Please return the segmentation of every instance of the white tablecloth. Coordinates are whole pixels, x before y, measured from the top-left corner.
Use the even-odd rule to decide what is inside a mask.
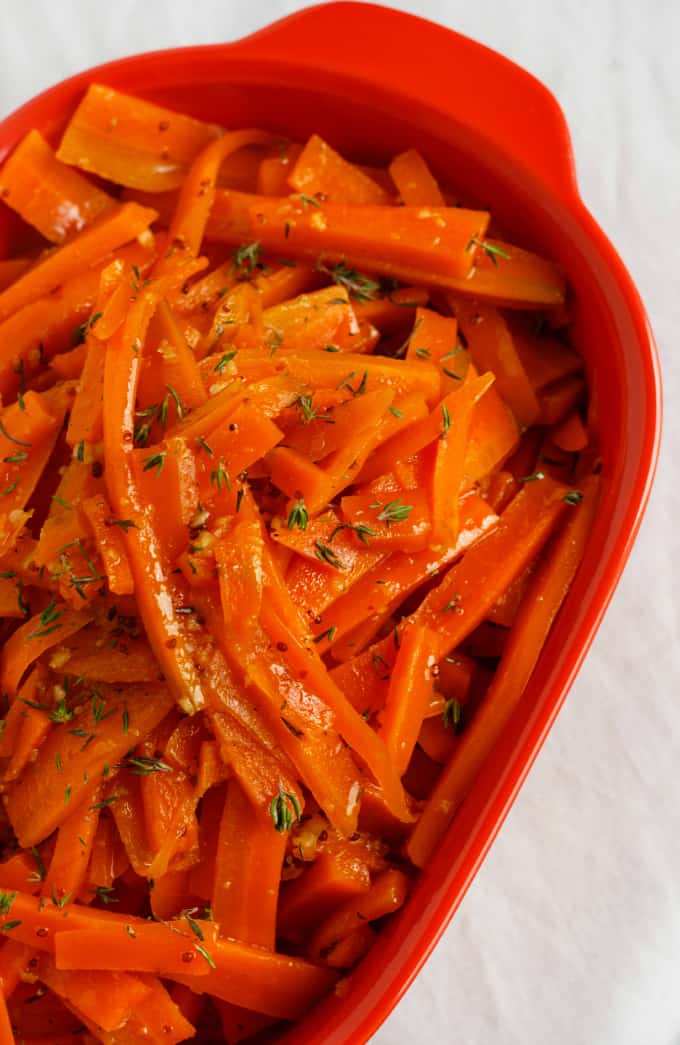
[[[401,1045],[411,1040],[446,1045],[680,1045],[680,596],[680,77],[677,66],[680,26],[679,0],[577,0],[560,4],[546,0],[421,1],[402,5],[495,47],[537,74],[558,95],[571,125],[583,195],[627,262],[647,304],[661,349],[667,404],[664,453],[652,503],[632,559],[584,669],[510,817],[448,932],[414,987],[374,1039],[374,1045]],[[235,38],[303,5],[272,0],[247,5],[240,0],[114,0],[3,0],[0,30],[0,115],[4,115],[39,90],[84,67],[138,50]]]

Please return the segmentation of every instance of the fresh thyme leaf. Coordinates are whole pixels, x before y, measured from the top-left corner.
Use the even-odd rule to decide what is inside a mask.
[[[316,644],[320,643],[322,640],[327,639],[330,644],[333,640],[337,631],[337,626],[330,626],[327,630],[321,633],[314,638],[313,641]]]
[[[318,266],[330,274],[336,284],[345,287],[350,297],[359,302],[365,302],[372,301],[380,288],[380,283],[373,280],[364,274],[350,267],[343,261],[331,267]]]
[[[580,504],[583,500],[584,496],[581,490],[574,489],[567,492],[563,498],[564,502],[572,506]]]
[[[321,561],[326,563],[336,569],[345,569],[344,565],[335,552],[327,545],[317,539],[314,543],[315,551],[315,556]]]
[[[220,359],[214,367],[214,372],[221,373],[226,367],[237,355],[237,349],[223,354]],[[197,437],[197,443],[199,440]]]
[[[155,470],[155,475],[158,476],[161,472],[163,468],[166,455],[166,451],[162,451],[144,459],[143,471]]]
[[[298,528],[306,531],[308,523],[308,513],[303,499],[299,498],[293,506],[290,511],[287,522],[287,528],[290,529]]]
[[[517,480],[522,483],[526,483],[534,481],[539,481],[545,479],[545,473],[539,470],[533,474],[521,477]]]
[[[225,467],[223,459],[220,459],[216,468],[212,470],[210,478],[211,484],[216,486],[219,491],[225,486],[229,491],[231,488],[231,480],[228,472]]]
[[[385,522],[388,527],[394,522],[404,521],[408,518],[414,506],[405,504],[401,500],[397,499],[386,503],[382,506],[381,510],[377,517],[378,521]],[[376,507],[380,507],[379,503]]]
[[[446,701],[442,714],[443,724],[445,728],[452,728],[453,732],[458,735],[462,732],[463,726],[463,711],[462,706],[458,700],[452,698]]]
[[[442,438],[447,438],[451,424],[451,419],[449,411],[446,405],[442,404],[441,408],[442,414]]]
[[[478,246],[483,250],[487,257],[489,257],[493,264],[497,266],[499,257],[509,261],[512,257],[501,248],[485,240],[481,240],[477,237],[472,237],[467,248],[469,250],[474,246]]]
[[[131,520],[127,519],[114,519],[116,520],[111,520],[110,525],[120,527],[126,534],[130,528],[138,528],[136,523]]]
[[[130,756],[122,762],[116,764],[115,768],[120,769],[127,769],[136,775],[147,776],[157,772],[168,773],[173,772],[172,767],[159,759],[143,756]]]
[[[297,796],[293,793],[284,791],[280,788],[278,795],[273,798],[270,807],[270,813],[275,829],[281,833],[288,831],[292,826],[294,817],[297,822],[301,817],[301,808]]]
[[[319,420],[328,423],[334,423],[334,420],[329,413],[321,413],[316,410],[313,403],[313,396],[309,394],[298,396],[294,405],[298,408],[304,424],[308,424],[314,420]]]
[[[260,256],[262,252],[262,248],[259,240],[251,243],[242,245],[233,252],[234,263],[237,276],[242,279],[246,279],[250,277],[256,269],[261,268]]]

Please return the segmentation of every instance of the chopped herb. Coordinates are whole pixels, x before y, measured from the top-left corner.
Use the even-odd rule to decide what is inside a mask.
[[[272,801],[270,805],[270,814],[276,830],[281,833],[288,831],[292,827],[293,821],[293,813],[296,821],[299,821],[301,817],[301,809],[299,801],[297,797],[294,793],[286,792],[280,788],[279,793]]]
[[[64,797],[64,802],[65,806],[69,802],[71,797],[72,789],[71,785],[69,785],[65,788]]]
[[[172,767],[163,762],[158,759],[144,756],[130,756],[123,762],[116,764],[115,768],[120,769],[128,769],[133,773],[137,775],[146,776],[156,772],[161,772],[166,773],[173,772]]]
[[[52,500],[54,501],[62,507],[67,510],[71,510],[71,505],[63,499],[57,495],[52,495]]]
[[[545,473],[542,471],[538,471],[530,475],[524,477],[520,477],[518,481],[524,483],[543,480],[545,477]]]
[[[308,424],[314,420],[324,421],[327,423],[335,423],[330,414],[318,413],[313,404],[313,397],[310,393],[309,395],[302,395],[298,397],[294,404],[298,409],[301,415],[304,424]]]
[[[296,527],[302,530],[306,530],[308,523],[308,512],[303,499],[299,498],[291,509],[287,521],[287,529],[293,529]]]
[[[11,455],[4,457],[3,460],[4,463],[20,463],[26,460],[28,456],[27,452],[24,450],[18,450]]]
[[[122,713],[122,725],[123,733],[127,736],[129,729],[129,714],[127,709],[124,709]]]
[[[55,757],[55,762],[56,768],[58,773],[61,773],[63,768],[62,761],[60,754],[56,752]]]
[[[118,799],[120,797],[118,793],[114,793],[114,794],[103,800],[90,806],[88,810],[94,811],[103,809],[108,807],[115,803]]]
[[[8,931],[13,929],[21,925],[23,923],[19,920],[13,920],[2,923],[0,927],[1,931]]]
[[[31,846],[31,852],[35,860],[36,864],[35,880],[44,881],[46,876],[46,869],[40,853],[35,846]]]
[[[110,525],[120,527],[126,534],[130,528],[138,528],[136,523],[129,519],[115,519],[110,521]]]
[[[244,486],[238,490],[236,499],[235,512],[238,514],[240,510],[243,498],[245,494]]]
[[[395,418],[399,419],[403,418],[403,414],[397,407],[391,406],[388,408],[391,414],[392,413]]]
[[[202,956],[209,966],[210,968],[215,969],[216,965],[214,961],[208,951],[200,944],[196,944],[195,947],[196,951]]]
[[[56,610],[56,600],[52,599],[40,615],[38,629],[30,633],[28,637],[33,638],[43,637],[55,631],[62,625],[57,622],[63,615],[64,610]]]
[[[194,934],[200,941],[204,941],[204,935],[202,930],[199,924],[186,912],[185,918],[190,928]]]
[[[321,209],[321,205],[319,201],[311,197],[304,194],[300,193],[299,198],[303,206],[303,210],[307,210],[307,206],[312,206],[318,209]]]
[[[567,492],[563,498],[564,502],[570,505],[578,505],[583,501],[584,497],[582,491],[575,489]]]
[[[3,422],[0,419],[0,433],[7,439],[17,445],[25,447],[30,448],[32,444],[14,437],[7,430]]]
[[[417,358],[422,359],[429,359],[431,356],[430,350],[424,347],[420,347],[415,350],[415,354]]]
[[[229,363],[234,359],[237,354],[236,350],[223,354],[220,359],[214,367],[214,371],[220,373],[224,370]]]
[[[368,371],[364,371],[362,378],[359,384],[356,388],[351,385],[351,380],[356,376],[356,372],[352,371],[340,383],[337,387],[337,391],[347,387],[354,397],[356,397],[365,393],[367,388]]]
[[[375,672],[380,675],[383,670],[387,672],[387,674],[381,677],[383,681],[389,677],[390,667],[388,663],[381,655],[376,652],[372,653],[372,665]]]
[[[337,631],[336,626],[331,626],[325,631],[316,636],[312,641],[316,644],[320,643],[322,640],[327,639],[330,644],[333,640]]]
[[[474,246],[479,246],[490,259],[494,265],[498,264],[497,258],[499,257],[510,261],[510,255],[501,248],[485,240],[480,240],[476,237],[472,237],[466,249],[469,250]]]
[[[248,279],[258,268],[262,268],[260,257],[262,250],[261,244],[257,241],[238,247],[233,253],[234,262],[237,276],[242,279]]]
[[[115,896],[113,887],[97,886],[92,892],[95,898],[106,905],[114,904],[119,902]]]
[[[57,906],[61,911],[73,896],[73,892],[67,892],[60,898],[57,897],[55,886],[52,883],[51,892],[51,898],[55,906]]]
[[[451,419],[449,411],[446,405],[442,404],[441,408],[442,414],[442,438],[447,438],[451,423]]]
[[[12,482],[0,492],[0,496],[4,496],[9,495],[14,492],[18,485],[18,478]]]
[[[323,351],[331,353],[337,353],[341,351],[339,347],[333,344],[328,344],[324,347]]]
[[[5,915],[9,914],[17,895],[17,891],[7,892],[0,890],[0,914]]]
[[[229,491],[231,488],[231,482],[229,474],[225,467],[223,459],[220,458],[216,469],[211,472],[210,480],[211,484],[216,486],[219,491],[225,486]]]
[[[344,565],[333,550],[327,545],[317,539],[314,543],[315,549],[315,556],[321,561],[337,569],[345,569]]]
[[[344,522],[337,525],[330,535],[329,540],[331,543],[339,531],[346,529],[352,530],[364,544],[368,544],[368,537],[376,537],[376,531],[367,525],[362,523],[356,524]]]
[[[398,499],[385,503],[377,517],[378,521],[385,522],[388,527],[394,522],[405,521],[408,517],[413,509],[413,505],[407,505]],[[377,504],[370,507],[381,507]]]
[[[380,284],[358,271],[349,267],[344,262],[340,262],[328,269],[323,266],[318,266],[324,271],[328,272],[332,277],[335,283],[344,287],[348,292],[349,296],[360,302],[367,302],[373,300],[376,293],[380,288]]]
[[[440,612],[443,614],[444,613],[457,609],[459,603],[461,599],[461,595],[458,593],[456,593],[451,600],[448,601],[442,608]]]
[[[134,939],[136,938],[136,932],[132,925],[128,924],[126,924],[126,931],[129,936]]]
[[[403,358],[407,352],[412,339],[424,321],[421,316],[414,325],[411,332],[394,353],[395,358]]]
[[[166,455],[166,451],[162,451],[146,458],[145,461],[143,471],[147,471],[155,469],[155,475],[158,476],[162,470]]]
[[[214,452],[204,438],[200,437],[196,437],[196,441],[199,447],[203,450],[210,456],[214,456]]]

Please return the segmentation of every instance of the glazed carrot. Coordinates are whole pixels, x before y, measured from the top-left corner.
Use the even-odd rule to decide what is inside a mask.
[[[322,923],[314,934],[308,946],[308,952],[313,959],[319,960],[327,950],[350,934],[364,923],[382,917],[399,909],[405,901],[409,883],[408,878],[399,870],[388,870],[376,878],[365,896],[348,900],[340,906]]]
[[[114,199],[71,168],[57,160],[50,146],[37,131],[31,131],[22,140],[5,163],[0,174],[0,197],[26,221],[53,243],[60,243],[82,229],[98,216],[115,205]]]
[[[7,1045],[14,1045],[15,1041],[4,993],[0,993],[0,1039]]]
[[[455,546],[459,529],[458,499],[463,489],[466,452],[473,411],[476,404],[484,395],[494,380],[493,373],[486,373],[476,378],[470,375],[457,394],[455,420],[443,408],[441,421],[442,425],[436,448],[432,480],[432,541],[435,545],[440,543]]]
[[[588,443],[588,436],[583,422],[578,413],[572,412],[551,434],[552,441],[561,449],[570,452],[578,452],[584,450]]]
[[[370,889],[370,877],[367,866],[357,858],[348,858],[343,855],[322,852],[308,869],[298,878],[284,886],[281,896],[279,912],[279,931],[287,939],[300,942],[317,923],[320,911],[334,908],[351,899],[357,900]]]
[[[395,157],[389,167],[389,173],[399,193],[402,202],[407,205],[418,206],[443,206],[445,201],[437,183],[428,168],[423,158],[417,151],[412,149]]]
[[[202,147],[219,134],[218,129],[184,115],[127,95],[102,85],[92,84],[69,122],[57,153],[58,159],[123,185],[157,192],[179,186],[189,166]]]
[[[494,308],[469,303],[461,299],[453,304],[463,333],[467,340],[472,360],[478,368],[491,371],[495,374],[498,391],[513,411],[520,427],[524,429],[535,423],[539,412],[539,406],[530,381],[515,347],[510,330],[498,311]]]
[[[276,936],[276,918],[279,884],[286,843],[285,833],[277,831],[272,822],[262,823],[236,779],[227,783],[227,793],[219,831],[215,868],[215,879],[211,907],[213,917],[219,922],[226,936],[273,950]]]
[[[346,160],[321,138],[315,134],[310,137],[296,161],[288,179],[289,186],[299,193],[325,201],[365,205],[385,205],[389,200],[387,193],[358,167]]]
[[[264,196],[279,196],[286,195],[289,190],[288,177],[303,149],[302,145],[295,143],[281,145],[276,155],[268,156],[261,160],[257,174],[256,191]]]
[[[92,530],[107,576],[110,590],[115,594],[121,595],[130,594],[134,591],[134,584],[122,536],[123,528],[116,526],[109,507],[103,495],[96,495],[83,501],[82,508]]]
[[[373,205],[356,206],[351,204],[310,202],[304,194],[289,199],[256,197],[218,190],[206,231],[208,238],[234,243],[256,239],[268,250],[306,256],[322,255],[329,260],[342,261],[384,274],[408,280],[414,272],[428,273],[429,281],[436,282],[439,277],[464,278],[470,271],[474,258],[474,244],[470,248],[471,240],[483,237],[488,221],[487,213],[455,208],[386,207]]]
[[[0,293],[0,320],[14,314],[21,308],[44,296],[85,268],[95,264],[112,251],[137,237],[146,230],[155,217],[155,212],[132,203],[118,206],[79,233],[71,240],[31,268],[12,285]]]
[[[15,697],[22,678],[28,669],[44,652],[84,627],[91,619],[91,614],[85,611],[72,611],[59,604],[55,600],[51,600],[42,612],[33,616],[17,629],[3,647],[0,657],[0,680],[4,691]]]
[[[102,697],[95,695],[90,706],[54,728],[40,749],[39,757],[7,792],[7,812],[15,832],[23,845],[35,845],[62,823],[77,806],[99,786],[105,766],[111,767],[167,713],[173,701],[163,684],[143,684],[127,687],[121,699],[116,700],[116,694],[108,694],[104,699],[107,712],[115,708],[115,712],[103,718]]]
[[[412,833],[407,846],[408,856],[416,866],[423,866],[457,811],[481,766],[490,753],[519,702],[538,660],[543,645],[579,566],[597,506],[599,481],[594,476],[584,483],[583,505],[570,506],[572,514],[552,544],[545,560],[534,576],[523,600],[498,670],[480,708],[466,731],[455,755],[437,782],[423,813]]]
[[[568,344],[564,278],[552,262],[486,235],[490,212],[466,209],[411,147],[380,168],[354,165],[315,132],[300,146],[265,131],[215,126],[94,84],[71,116],[57,156],[36,130],[27,136],[0,170],[0,195],[55,246],[0,260],[0,692],[0,761],[6,854],[0,865],[0,983],[15,1038],[131,1045],[220,1037],[232,1042],[275,1035],[277,1022],[299,1019],[361,959],[408,892],[412,871],[425,863],[518,705],[585,546],[595,508],[597,446],[582,359]]]
[[[401,774],[405,772],[415,745],[421,724],[430,703],[434,680],[431,673],[433,637],[424,625],[416,624],[405,630],[401,637],[395,663],[391,673],[387,698],[381,717],[380,731],[394,762]]]

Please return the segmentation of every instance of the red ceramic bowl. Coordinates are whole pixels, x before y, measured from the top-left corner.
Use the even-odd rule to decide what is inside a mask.
[[[87,86],[93,79],[227,126],[260,125],[301,138],[316,130],[357,160],[381,162],[407,147],[418,146],[442,179],[489,206],[515,241],[560,262],[574,291],[573,341],[585,357],[604,466],[604,494],[587,555],[519,708],[427,871],[420,875],[410,899],[342,989],[321,1004],[283,1040],[291,1045],[360,1045],[369,1038],[406,990],[449,922],[506,815],[563,702],[611,598],[639,528],[653,478],[660,433],[660,380],[653,338],[641,300],[620,259],[585,207],[577,189],[568,129],[556,100],[537,80],[496,53],[439,26],[393,10],[355,3],[335,3],[302,11],[236,43],[152,53],[117,61],[71,78],[29,102],[0,125],[0,161],[24,133],[34,126],[54,139]],[[0,257],[11,245],[13,222],[5,209],[0,214]]]

